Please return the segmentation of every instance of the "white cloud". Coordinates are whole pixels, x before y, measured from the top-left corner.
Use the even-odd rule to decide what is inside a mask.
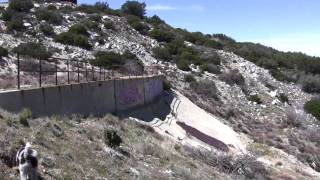
[[[157,4],[158,5],[153,5],[145,7],[148,9],[146,10],[157,11],[165,11],[176,10],[176,8],[172,6]]]
[[[306,34],[296,34],[286,35],[282,37],[275,37],[259,39],[251,40],[249,41],[253,42],[260,43],[264,45],[270,46],[276,49],[284,51],[301,52],[305,53],[312,56],[319,56],[320,58],[320,34],[308,33],[304,33]]]
[[[193,5],[184,7],[172,6],[168,5],[156,4],[157,5],[152,5],[145,7],[148,9],[146,10],[155,11],[170,11],[177,10],[181,11],[185,10],[190,11],[196,11],[201,12],[205,10],[205,7],[200,5]]]

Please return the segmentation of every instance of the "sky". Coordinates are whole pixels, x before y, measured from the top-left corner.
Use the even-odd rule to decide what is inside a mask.
[[[141,1],[147,3],[147,15],[150,16],[157,14],[169,24],[174,27],[184,28],[190,31],[198,31],[209,34],[218,33],[223,33],[241,42],[254,42],[263,44],[284,51],[293,51],[302,52],[314,56],[320,56],[320,0],[147,0]],[[119,9],[126,0],[106,0],[111,8]],[[79,3],[84,3],[91,4],[96,2],[96,0],[78,0]]]

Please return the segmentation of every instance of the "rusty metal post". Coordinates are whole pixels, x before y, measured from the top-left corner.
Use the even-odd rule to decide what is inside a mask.
[[[70,77],[69,64],[69,59],[67,59],[67,79],[68,77],[67,81],[68,79],[68,84],[70,84]]]
[[[55,67],[56,71],[55,76],[55,83],[57,87],[58,84],[58,59],[55,59]]]
[[[39,87],[42,87],[42,63],[40,62],[42,62],[40,57],[39,59]]]
[[[18,53],[17,56],[17,88],[20,89],[20,57]]]

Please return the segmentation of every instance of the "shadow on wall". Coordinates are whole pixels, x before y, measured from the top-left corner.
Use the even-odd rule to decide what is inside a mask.
[[[124,118],[132,117],[146,122],[150,122],[154,120],[156,118],[161,120],[164,121],[171,112],[172,110],[170,106],[174,100],[176,96],[174,93],[170,92],[171,93],[165,92],[164,93],[151,103],[135,108],[125,111],[119,112],[118,115],[119,117]]]

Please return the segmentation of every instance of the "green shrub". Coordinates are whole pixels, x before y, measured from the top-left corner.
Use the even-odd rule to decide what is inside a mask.
[[[166,79],[163,81],[163,89],[166,91],[170,91],[173,87],[171,83]]]
[[[154,53],[155,58],[160,59],[166,61],[168,61],[172,59],[172,57],[167,47],[156,47],[152,49],[153,55]]]
[[[99,23],[98,23],[94,21],[89,20],[91,19],[87,19],[85,20],[80,23],[78,23],[82,26],[84,26],[92,31],[99,32],[101,31],[101,28],[99,27]],[[87,34],[86,36],[88,36]]]
[[[56,11],[54,11],[46,9],[41,9],[36,12],[36,15],[39,21],[43,21],[42,20],[46,21],[51,24],[57,25],[61,25],[63,21],[63,17]]]
[[[132,15],[136,16],[140,18],[143,18],[146,12],[146,5],[145,3],[141,3],[137,1],[128,1],[121,6],[121,10],[123,13]]]
[[[177,61],[177,67],[181,70],[186,71],[190,71],[191,70],[190,67],[190,62],[186,60],[182,59],[181,59]]]
[[[28,109],[23,109],[21,113],[19,115],[19,123],[26,127],[30,126],[29,125],[28,120],[29,119],[32,117],[32,112]]]
[[[127,58],[125,55],[118,54],[113,52],[106,52],[100,51],[95,54],[95,58],[91,63],[96,66],[102,66],[108,69],[117,69],[124,65]]]
[[[163,29],[154,29],[150,32],[150,36],[160,42],[171,42],[174,38],[174,34],[169,31],[167,31]]]
[[[18,17],[15,17],[13,18],[9,21],[6,22],[7,30],[10,32],[15,31],[13,30],[17,31],[21,31],[26,29],[27,28],[23,25],[23,21],[22,18]]]
[[[214,82],[209,80],[202,80],[198,82],[196,81],[194,81],[190,84],[192,89],[199,95],[204,98],[210,98],[215,100],[219,100],[218,91],[218,90]]]
[[[115,30],[115,28],[113,22],[109,21],[108,21],[104,23],[104,27],[107,29]]]
[[[253,95],[249,96],[248,100],[254,102],[256,102],[258,104],[262,104],[263,103],[261,99],[258,95]]]
[[[144,35],[148,34],[149,28],[149,26],[143,22],[142,23],[141,19],[136,16],[131,15],[127,15],[126,17],[128,22],[132,28],[133,28],[139,32]]]
[[[235,84],[240,86],[244,86],[245,85],[245,81],[244,77],[240,74],[238,70],[232,70],[228,72],[226,72],[224,73],[219,76],[220,79],[230,85],[235,85]]]
[[[8,50],[7,49],[0,46],[0,58],[5,57],[9,56],[8,55]]]
[[[289,103],[289,99],[287,95],[283,93],[280,93],[279,98],[282,103]]]
[[[64,44],[71,45],[80,47],[86,49],[90,50],[92,47],[92,46],[89,42],[87,37],[82,35],[75,34],[70,32],[63,32],[55,37],[55,41]]]
[[[96,2],[95,5],[82,4],[78,6],[77,6],[75,10],[78,11],[83,12],[89,14],[99,13],[108,12],[109,10],[109,6],[107,2]]]
[[[2,12],[2,14],[1,18],[5,21],[10,21],[12,18],[17,12],[11,9],[8,8]]]
[[[164,22],[159,16],[155,15],[147,19],[147,22],[155,26],[158,26],[160,24],[165,24],[165,20]]]
[[[120,146],[120,145],[123,141],[119,135],[116,133],[118,132],[112,129],[105,129],[104,132],[104,140],[106,145],[112,148],[115,148]]]
[[[189,74],[185,76],[185,81],[191,83],[191,82],[195,82],[196,80],[193,75]]]
[[[206,42],[205,40],[204,46],[211,47],[209,48],[219,49],[219,50],[223,49],[223,45],[220,43],[214,40],[207,40]]]
[[[54,31],[53,27],[46,23],[45,24],[41,24],[40,27],[40,31],[42,31],[44,35],[49,36],[53,36],[55,34]]]
[[[28,56],[33,58],[42,59],[48,59],[51,55],[51,54],[46,48],[43,44],[39,43],[29,42],[27,43],[22,43],[20,44],[16,47],[13,50],[14,53],[18,53],[19,55]]]
[[[10,0],[9,3],[10,1],[9,6],[9,8],[20,12],[29,12],[31,8],[32,9],[33,8],[33,4],[32,0]]]
[[[320,120],[320,98],[313,98],[313,99],[307,102],[306,103],[304,107],[307,112],[311,114],[319,120]]]
[[[306,77],[300,77],[300,78],[302,82],[302,87],[305,92],[310,93],[320,93],[320,75],[308,75],[310,74],[306,75]]]
[[[76,24],[72,26],[69,28],[69,32],[79,35],[89,36],[89,32],[88,34],[86,26],[80,23]]]
[[[90,15],[89,18],[91,20],[97,22],[101,22],[102,17],[100,16],[102,15],[95,14],[94,15]]]
[[[210,73],[217,74],[221,74],[221,68],[219,66],[212,64],[206,64],[208,63],[201,65],[200,68],[202,72],[206,71]]]

